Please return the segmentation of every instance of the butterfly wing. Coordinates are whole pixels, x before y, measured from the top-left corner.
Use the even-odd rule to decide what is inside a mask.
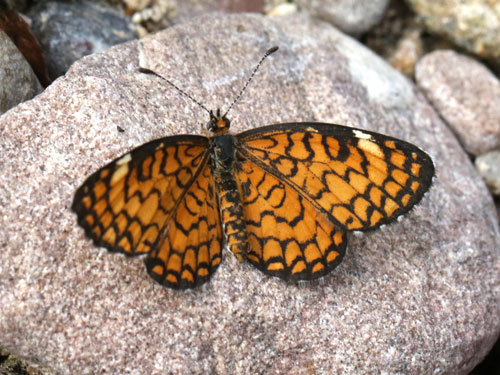
[[[332,221],[339,228],[345,230],[368,230],[390,222],[411,209],[423,196],[430,186],[435,171],[431,158],[416,146],[398,139],[367,131],[336,125],[317,123],[292,123],[272,125],[244,132],[238,135],[238,149],[240,158],[250,161],[290,186],[305,200]]]
[[[311,123],[273,125],[248,131],[237,135],[238,153],[235,174],[241,195],[249,245],[248,260],[265,273],[287,279],[314,279],[327,273],[337,266],[344,256],[346,245],[346,231],[371,229],[392,221],[398,216],[406,212],[419,201],[430,186],[434,170],[430,157],[415,146],[400,140],[375,133],[336,125]]]
[[[117,159],[90,176],[75,193],[72,209],[76,212],[79,224],[83,227],[87,236],[92,239],[95,245],[128,255],[149,254],[145,261],[149,273],[156,281],[175,288],[193,287],[206,281],[215,270],[220,262],[222,237],[217,202],[214,194],[209,166],[208,139],[201,136],[173,136],[150,142]]]
[[[346,239],[345,232],[336,228],[332,222],[324,215],[318,215],[317,210],[309,201],[288,185],[253,162],[247,161],[242,161],[235,167],[235,175],[239,190],[241,192],[244,217],[249,246],[247,258],[252,264],[265,273],[285,279],[314,279],[326,274],[340,263],[344,255],[346,246]]]
[[[157,281],[166,286],[177,289],[193,288],[206,282],[221,263],[222,240],[223,236],[220,220],[220,215],[210,165],[206,162],[196,179],[188,189],[173,215],[168,226],[164,230],[162,243],[150,252],[145,261],[149,274]]]

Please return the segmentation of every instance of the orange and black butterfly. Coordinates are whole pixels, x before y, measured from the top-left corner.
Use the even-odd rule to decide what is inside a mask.
[[[78,216],[78,221],[95,245],[128,255],[145,255],[146,269],[153,279],[166,286],[178,289],[192,288],[207,282],[222,261],[222,249],[225,243],[239,260],[247,260],[264,273],[288,280],[316,279],[328,273],[340,263],[345,253],[347,241],[346,232],[369,230],[391,222],[417,204],[431,185],[434,169],[432,159],[417,147],[404,141],[376,133],[344,126],[322,123],[284,123],[257,128],[234,135],[229,132],[230,121],[218,111],[214,114],[211,110],[207,127],[213,136],[185,135],[165,137],[145,144],[120,157],[91,175],[76,192],[72,208]],[[265,54],[255,69],[247,84],[265,57],[276,51],[275,46]]]

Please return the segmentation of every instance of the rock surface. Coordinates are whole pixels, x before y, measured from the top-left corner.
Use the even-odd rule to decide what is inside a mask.
[[[37,94],[41,92],[42,88],[37,78],[29,64],[21,53],[7,35],[0,29],[0,115],[19,103],[32,98]]]
[[[500,151],[491,151],[476,158],[475,162],[476,168],[490,190],[492,194],[500,196]]]
[[[407,0],[411,7],[420,17],[430,31],[446,37],[458,45],[475,54],[484,58],[496,58],[500,57],[500,1],[494,0]]]
[[[231,374],[260,373],[293,374],[468,373],[490,348],[498,335],[500,307],[500,235],[492,199],[456,139],[410,82],[368,50],[328,25],[315,23],[303,16],[270,20],[258,15],[204,16],[136,42],[126,43],[104,53],[83,58],[35,100],[20,105],[0,118],[2,173],[0,177],[0,243],[3,251],[0,266],[0,346],[36,359],[59,374],[92,373],[121,374]],[[433,187],[419,205],[397,222],[363,235],[350,235],[347,256],[333,273],[315,282],[291,283],[268,277],[225,251],[223,263],[210,281],[198,289],[182,292],[162,288],[149,278],[140,259],[131,259],[96,248],[85,238],[69,208],[76,189],[90,173],[121,154],[149,140],[173,134],[200,133],[207,114],[159,79],[136,72],[140,62],[169,78],[210,108],[227,107],[237,94],[264,50],[278,44],[281,50],[268,59],[230,115],[234,132],[276,122],[319,121],[345,124],[389,134],[419,145],[433,156],[437,170]]]
[[[382,19],[385,10],[389,2],[388,0],[378,0],[366,2],[362,2],[349,0],[297,0],[297,4],[304,10],[308,12],[313,16],[333,24],[346,33],[357,35],[367,31]]]
[[[427,55],[418,62],[416,69],[416,79],[418,86],[422,88],[428,98],[458,136],[464,147],[468,152],[477,155],[484,153],[492,149],[500,147],[500,81],[484,65],[473,59],[450,50],[436,51]]]
[[[85,1],[67,3],[55,1],[40,2],[29,10],[28,15],[31,19],[33,32],[43,46],[47,59],[49,73],[53,79],[64,74],[72,63],[82,57],[90,54],[103,51],[114,45],[128,41],[137,37],[136,32],[132,26],[130,20],[121,12],[110,6],[85,0]]]

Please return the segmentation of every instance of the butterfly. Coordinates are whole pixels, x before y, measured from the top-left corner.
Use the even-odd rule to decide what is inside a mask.
[[[208,111],[210,117],[206,128],[213,134],[209,137],[198,135],[176,135],[155,140],[140,146],[113,161],[88,177],[75,193],[72,209],[77,215],[78,222],[95,245],[130,256],[143,255],[147,271],[152,278],[164,286],[176,289],[194,288],[208,281],[221,263],[225,243],[239,261],[247,261],[266,274],[288,280],[310,280],[326,275],[340,263],[346,251],[347,231],[365,231],[390,223],[417,204],[429,188],[434,174],[433,160],[418,147],[401,140],[369,131],[333,124],[309,122],[275,124],[249,130],[235,135],[229,132],[230,120],[220,111]],[[274,47],[266,52],[235,101],[239,98],[264,59],[279,48]],[[140,71],[159,76],[206,109],[168,80],[146,69]]]

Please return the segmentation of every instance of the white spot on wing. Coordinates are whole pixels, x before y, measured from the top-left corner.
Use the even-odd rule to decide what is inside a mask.
[[[356,129],[354,129],[352,130],[355,137],[362,139],[366,139],[368,140],[372,138],[373,137],[369,134],[363,132],[363,131]]]
[[[127,163],[131,160],[131,156],[129,152],[128,154],[125,155],[116,162],[116,165],[120,166]]]

